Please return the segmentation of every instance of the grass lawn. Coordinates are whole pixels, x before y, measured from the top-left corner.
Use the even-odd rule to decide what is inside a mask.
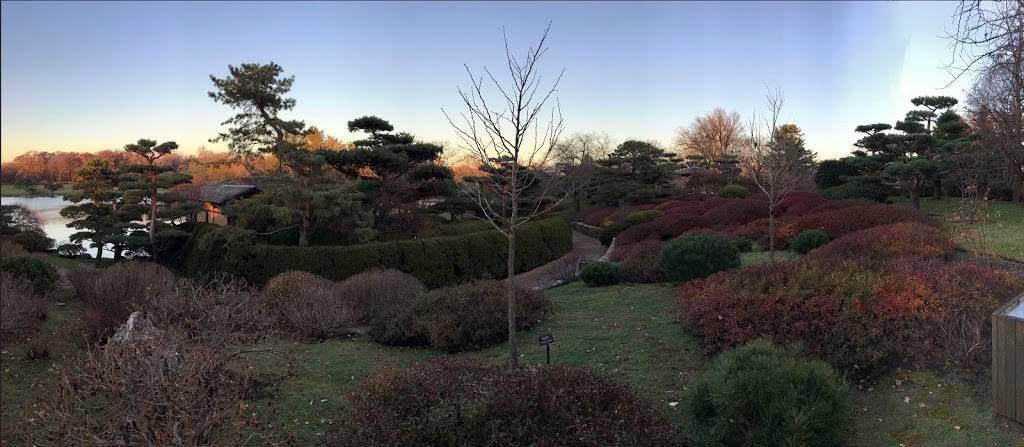
[[[989,212],[992,216],[992,221],[979,225],[985,240],[985,249],[1006,257],[1024,262],[1024,206],[1009,202],[997,201],[989,201]],[[921,205],[922,211],[939,219],[955,238],[957,238],[956,223],[951,221],[960,202],[959,198],[946,198],[939,200],[928,198],[921,198]],[[904,199],[896,199],[898,203],[909,206],[909,202]]]
[[[85,341],[82,335],[81,310],[80,303],[68,296],[68,291],[61,291],[50,297],[48,307],[48,316],[41,330],[35,337],[44,340],[49,352],[49,358],[28,361],[25,357],[28,345],[24,344],[5,345],[0,352],[0,434],[0,445],[5,445],[9,442],[13,442],[11,438],[29,419],[36,417],[34,405],[38,400],[52,392],[55,378],[55,367],[66,362],[84,349]]]
[[[698,340],[683,329],[670,313],[675,301],[674,288],[665,284],[586,288],[580,282],[547,291],[557,307],[555,314],[539,327],[518,336],[523,363],[543,363],[544,351],[534,343],[538,334],[553,333],[552,361],[591,368],[630,384],[685,431],[683,408],[687,385],[705,369],[708,361],[702,354]],[[921,371],[897,371],[881,378],[877,383],[855,386],[852,393],[851,446],[999,446],[1024,445],[1023,435],[997,429],[991,421],[987,381],[976,387],[959,379]],[[272,424],[303,443],[311,443],[331,429],[345,411],[344,394],[369,371],[380,365],[403,365],[445,354],[434,350],[391,348],[360,340],[336,340],[317,344],[277,343],[269,346],[295,355],[299,369],[274,394],[252,402],[252,409],[268,417]],[[506,361],[504,345],[478,352],[459,354],[495,363]],[[280,374],[280,361],[269,360],[259,368],[269,374]]]
[[[30,191],[25,187],[21,185],[7,184],[0,184],[0,195],[5,196],[19,196],[24,197],[31,196]],[[72,183],[60,183],[60,188],[53,192],[54,195],[62,196],[72,191]],[[41,185],[36,185],[36,187],[40,193],[49,193],[48,189]]]
[[[741,267],[744,268],[769,262],[770,260],[770,253],[767,251],[750,251],[752,252],[741,253],[740,255]],[[776,250],[774,254],[775,260],[777,262],[787,261],[798,258],[800,255],[796,252],[785,250]]]

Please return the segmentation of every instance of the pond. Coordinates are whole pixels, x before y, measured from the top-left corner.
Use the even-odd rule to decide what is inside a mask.
[[[0,205],[20,205],[36,213],[42,221],[42,228],[46,235],[54,240],[56,245],[68,243],[70,236],[78,230],[66,226],[71,220],[60,215],[60,209],[73,204],[60,196],[48,197],[5,197],[0,197]],[[91,257],[95,255],[95,249],[90,247],[91,241],[83,241],[83,246]],[[109,250],[104,250],[103,258],[113,258],[113,253]]]

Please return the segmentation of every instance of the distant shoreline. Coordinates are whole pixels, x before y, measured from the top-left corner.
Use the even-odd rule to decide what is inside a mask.
[[[62,196],[66,195],[72,190],[71,183],[61,183],[58,189],[51,191],[41,184],[19,185],[4,183],[0,185],[0,196],[9,197],[45,197]],[[28,189],[33,187],[38,191],[34,194]]]

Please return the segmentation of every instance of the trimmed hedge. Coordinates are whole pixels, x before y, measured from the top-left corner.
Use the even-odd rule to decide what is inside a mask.
[[[690,233],[679,237],[667,243],[661,253],[660,266],[668,280],[682,282],[707,276],[719,271],[740,267],[740,262],[737,249],[731,242],[717,235],[708,233]]]
[[[413,275],[431,288],[484,278],[501,278],[506,277],[507,239],[498,231],[488,231],[456,236],[384,242],[346,246],[314,246],[308,247],[261,245],[253,245],[244,230],[234,227],[200,225],[186,249],[186,271],[193,275],[215,272],[224,272],[244,278],[253,283],[262,284],[279,273],[294,270],[306,271],[337,281],[373,268],[395,269]],[[563,217],[552,217],[523,225],[517,232],[517,251],[515,271],[520,272],[537,267],[558,258],[572,249],[571,227]]]
[[[597,286],[608,286],[618,284],[622,282],[624,277],[622,269],[618,264],[607,262],[596,262],[584,265],[580,272],[580,279],[588,286],[594,287]]]

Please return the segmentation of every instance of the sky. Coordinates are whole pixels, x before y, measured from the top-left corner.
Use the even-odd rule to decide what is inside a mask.
[[[228,64],[275,61],[296,78],[292,94],[298,104],[286,118],[300,119],[348,142],[360,136],[347,133],[346,122],[362,115],[377,115],[424,141],[456,143],[457,138],[440,109],[459,110],[458,86],[468,85],[464,67],[501,67],[504,61],[503,29],[514,51],[523,52],[552,24],[541,72],[547,80],[566,70],[557,95],[568,132],[598,130],[618,143],[628,139],[657,140],[670,148],[676,129],[716,107],[739,111],[745,119],[764,105],[766,88],[781,88],[786,100],[782,118],[803,128],[808,147],[824,159],[848,154],[857,138],[852,129],[860,123],[894,122],[905,114],[913,96],[942,94],[962,98],[969,78],[946,87],[952,78],[941,67],[951,54],[944,36],[955,2],[627,3],[594,2],[509,3],[352,3],[194,2],[29,3],[4,1],[1,6],[0,151],[5,162],[29,150],[93,151],[119,148],[140,138],[177,141],[186,155],[201,146],[221,150],[225,146],[209,142],[233,111],[209,99],[210,75],[226,76]]]

